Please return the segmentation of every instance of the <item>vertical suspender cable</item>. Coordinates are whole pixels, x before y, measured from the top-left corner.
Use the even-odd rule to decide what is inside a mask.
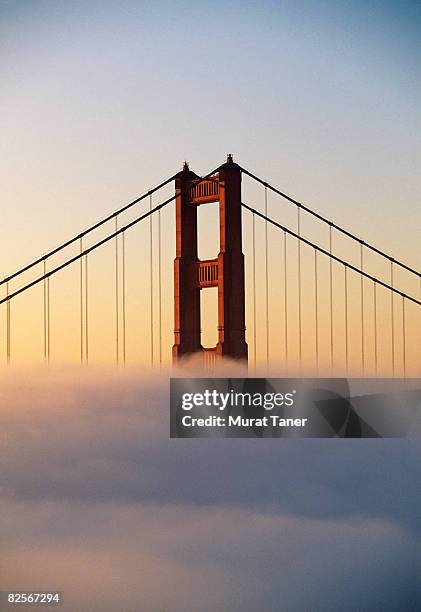
[[[267,367],[269,364],[269,292],[268,259],[268,223],[265,219],[265,271],[266,293],[266,361]],[[265,216],[268,217],[267,187],[265,185]]]
[[[51,361],[50,360],[50,279],[51,278],[47,277],[47,362]]]
[[[346,371],[347,376],[349,372],[349,357],[348,322],[348,267],[344,264],[344,292],[345,314],[345,353]]]
[[[314,249],[314,265],[315,287],[315,344],[316,364],[317,374],[319,371],[319,348],[318,325],[318,277],[317,254],[317,249]]]
[[[50,344],[50,310],[49,287],[49,278],[46,274],[46,261],[44,258],[43,263],[43,268],[44,280],[43,284],[44,300],[44,351],[44,360],[47,364],[49,362]]]
[[[126,362],[126,285],[125,246],[125,234],[126,233],[122,232],[122,356],[123,366]]]
[[[43,264],[43,273],[44,277],[43,284],[43,325],[44,347],[44,361],[47,362],[47,289],[46,266],[46,261],[44,257]]]
[[[118,258],[118,233],[115,238],[115,313],[116,321],[115,325],[116,351],[116,364],[119,365],[119,301],[119,281]],[[118,217],[119,216],[115,215],[115,229],[117,232],[118,226]]]
[[[364,278],[362,274],[360,276],[360,288],[361,310],[361,353],[362,373],[364,376],[365,368],[365,363],[364,340]],[[363,273],[363,250],[364,244],[361,240],[360,245],[360,269]]]
[[[150,252],[150,332],[151,354],[151,364],[153,367],[154,361],[154,341],[153,318],[153,235],[152,214],[149,217],[150,238],[149,242]],[[149,199],[150,206],[150,210],[152,210],[152,193]]]
[[[302,312],[301,279],[301,242],[299,238],[297,240],[298,273],[298,322],[299,344],[299,366],[301,370],[302,364]],[[300,237],[300,207],[297,207],[297,233]]]
[[[288,294],[287,271],[287,234],[284,229],[284,330],[285,352],[285,365],[287,371],[288,369]]]
[[[253,297],[253,348],[254,364],[254,368],[256,371],[257,363],[257,346],[256,313],[256,264],[255,241],[255,214],[253,211],[252,216],[252,275]]]
[[[85,255],[85,364],[88,365],[89,347],[88,342],[89,338],[88,325],[88,255]]]
[[[378,343],[377,320],[377,282],[378,281],[374,280],[374,347],[375,369],[375,373],[377,377],[378,371]]]
[[[395,371],[395,363],[394,330],[394,293],[395,292],[391,291],[391,341],[392,363],[392,374],[394,377]],[[391,260],[390,276],[391,278],[391,287],[393,287],[393,260]]]
[[[162,277],[161,254],[161,210],[158,210],[158,290],[159,312],[159,320],[158,324],[159,332],[159,362],[160,368],[162,365]]]
[[[11,327],[10,304],[10,300],[8,300],[6,307],[6,351],[7,363],[10,364],[11,346]],[[9,284],[7,281],[6,286],[6,295],[8,298],[9,292]]]
[[[80,279],[80,288],[79,286],[80,292],[80,361],[83,365],[84,348],[83,335],[83,264],[82,257],[80,257],[79,262],[80,265],[79,269]],[[84,238],[80,237],[80,255],[83,250],[83,239]]]
[[[406,327],[405,322],[406,324],[405,317],[405,298],[402,294],[402,341],[403,363],[403,377],[406,378]]]
[[[333,358],[334,348],[333,325],[333,266],[332,268],[333,263],[332,258],[329,258],[329,271],[330,303],[330,350],[331,371],[333,372]],[[332,255],[332,223],[329,226],[329,251]]]

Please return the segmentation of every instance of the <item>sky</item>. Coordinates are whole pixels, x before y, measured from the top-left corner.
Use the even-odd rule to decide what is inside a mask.
[[[23,1],[0,2],[0,53],[2,61],[2,87],[0,92],[2,215],[0,231],[0,271],[2,277],[61,242],[179,170],[185,158],[199,175],[215,167],[231,152],[239,163],[306,204],[414,267],[421,268],[419,245],[421,224],[420,185],[420,7],[418,2],[206,2],[137,2]],[[77,269],[71,282],[64,274],[52,289],[54,350],[58,360],[78,355],[77,334],[77,295],[68,289],[77,283]],[[91,287],[92,321],[92,355],[98,363],[110,350],[108,340],[112,337],[113,303],[111,292],[101,315],[96,307],[114,276],[107,255],[95,265],[104,284]],[[41,314],[40,297],[35,290],[31,299],[14,305],[13,344],[28,362],[42,357],[38,319]],[[169,209],[167,221],[163,221],[166,310],[164,320],[166,345],[171,344],[172,306],[173,211]],[[142,288],[135,288],[128,308],[142,320],[148,315],[141,298],[148,279],[146,265],[140,264]],[[134,345],[149,342],[145,329],[136,329],[131,333]],[[146,246],[147,234],[133,232],[133,239]],[[418,294],[419,286],[404,284],[405,290]],[[31,321],[32,332],[23,329],[23,320]],[[211,313],[215,300],[211,298],[205,313]],[[274,259],[278,248],[271,236]],[[263,194],[251,191],[253,201]],[[132,279],[139,269],[133,263]],[[245,243],[251,242],[248,226]]]
[[[107,611],[148,609],[154,612],[278,610],[281,599],[285,612],[350,610],[416,611],[419,558],[419,443],[413,440],[231,440],[169,440],[167,368],[156,374],[139,368],[139,356],[150,352],[149,224],[127,232],[127,360],[136,368],[116,371],[105,366],[115,359],[114,243],[89,256],[90,359],[97,367],[70,369],[56,365],[79,359],[79,269],[68,269],[51,279],[51,356],[56,368],[36,369],[43,360],[43,286],[15,299],[11,308],[13,368],[0,370],[0,498],[1,584],[9,588],[57,588],[65,591],[65,610]],[[403,261],[420,269],[421,7],[419,2],[362,1],[160,2],[52,0],[0,0],[0,153],[0,278],[10,273],[180,170],[185,159],[201,175],[222,163],[229,152],[244,167]],[[162,213],[162,331],[165,348],[172,344],[172,260],[174,256],[174,210],[168,206]],[[269,229],[271,272],[270,317],[275,324],[271,347],[274,366],[282,360],[283,342],[279,304],[282,297],[282,241]],[[380,366],[391,375],[389,297],[379,292]],[[262,250],[258,250],[258,355],[266,350]],[[350,317],[355,324],[349,347],[359,367],[359,283],[353,277]],[[313,352],[313,284],[303,287],[305,335]],[[320,304],[320,346],[323,366],[329,363],[327,300]],[[335,333],[340,345],[339,364],[343,367],[343,297],[335,298]],[[294,228],[295,212],[269,196],[270,213]],[[417,335],[407,335],[408,369],[419,376]],[[263,193],[244,179],[244,197],[261,209]],[[292,360],[296,363],[296,300],[290,297]],[[157,357],[157,265],[153,266],[154,350]],[[0,307],[0,365],[4,365],[5,307]],[[250,258],[250,218],[244,218],[244,253]],[[397,373],[402,373],[402,336],[396,329]],[[372,323],[372,295],[366,285],[367,329]],[[205,234],[213,219],[205,211],[199,230]],[[211,299],[204,322],[209,343]],[[365,354],[373,373],[372,340]],[[343,288],[341,270],[334,269],[335,284]],[[401,277],[404,288],[417,294],[418,288]],[[401,304],[395,300],[395,320],[401,322]],[[296,258],[289,271],[292,284],[296,276]],[[303,251],[303,271],[313,263]],[[250,266],[246,262],[246,281],[250,287]],[[247,296],[248,330],[252,313]],[[156,254],[157,225],[152,227]],[[148,208],[146,200],[135,214]],[[260,240],[264,228],[255,227]]]

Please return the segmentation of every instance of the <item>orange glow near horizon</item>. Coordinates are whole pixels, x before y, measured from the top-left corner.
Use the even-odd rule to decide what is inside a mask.
[[[301,244],[301,360],[300,356],[297,239],[287,236],[287,276],[284,269],[284,233],[268,224],[268,295],[269,337],[266,336],[266,283],[264,244],[265,221],[255,218],[256,249],[256,310],[254,314],[251,213],[243,211],[243,248],[246,264],[246,321],[250,371],[254,369],[255,359],[259,368],[275,369],[288,375],[301,374],[311,376],[403,376],[404,350],[402,301],[399,295],[393,297],[395,364],[392,372],[391,293],[378,285],[376,290],[377,346],[377,366],[376,370],[374,314],[374,285],[368,278],[363,281],[364,316],[364,356],[362,348],[361,309],[361,279],[357,273],[348,270],[346,295],[344,266],[334,261],[332,265],[332,290],[333,323],[330,322],[330,270],[328,258],[320,252],[317,257],[317,339],[316,334],[316,298],[314,249]],[[124,289],[125,319],[123,323],[122,237],[118,239],[118,348],[120,364],[125,359],[127,365],[159,364],[161,349],[163,366],[170,364],[173,339],[173,259],[175,250],[174,209],[172,203],[161,212],[161,298],[159,294],[158,243],[158,222],[155,214],[152,223],[153,256],[152,301],[153,326],[151,331],[150,219],[125,232],[125,285]],[[117,358],[115,239],[88,255],[88,352],[90,364],[107,365],[115,363]],[[81,354],[80,263],[76,262],[50,278],[50,363],[79,363]],[[11,301],[11,364],[37,365],[44,361],[44,337],[43,284],[41,283]],[[408,377],[420,375],[420,308],[409,302],[405,304],[405,373]],[[200,252],[208,257],[214,256],[217,207],[211,204],[201,207],[199,230]],[[216,326],[216,301],[214,293],[202,297],[202,345],[209,346],[215,342]],[[294,207],[284,210],[269,200],[269,215],[294,230]],[[359,265],[355,249],[335,235],[334,252],[354,265]],[[302,235],[326,248],[326,228],[315,228],[304,218]],[[365,264],[372,274],[387,281],[387,267],[367,253]],[[401,288],[416,297],[417,283],[400,275]],[[5,364],[5,340],[6,308],[2,305],[0,322],[3,342],[1,358]],[[150,206],[144,202],[137,211],[119,218],[119,227]],[[83,292],[82,351],[85,355],[85,296]],[[99,234],[89,238],[91,244],[108,233],[103,227]],[[259,202],[257,192],[247,194],[247,202]],[[287,324],[285,332],[285,294],[287,302]],[[332,361],[331,332],[333,335],[333,368]],[[168,196],[169,190],[153,204]],[[78,243],[69,254],[77,253]],[[346,316],[348,321],[348,335],[346,340]],[[85,268],[83,263],[83,278],[85,283]]]

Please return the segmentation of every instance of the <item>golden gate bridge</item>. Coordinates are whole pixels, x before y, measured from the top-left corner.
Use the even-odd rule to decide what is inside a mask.
[[[15,335],[28,336],[33,332],[30,322],[16,320],[14,308],[17,300],[28,299],[28,309],[39,312],[41,327],[39,353],[47,364],[53,359],[52,345],[60,343],[60,329],[52,330],[54,280],[70,268],[77,276],[77,307],[72,315],[77,321],[77,352],[72,357],[83,364],[92,363],[92,323],[99,318],[91,300],[91,284],[97,270],[92,262],[93,254],[113,244],[113,260],[106,281],[107,292],[102,304],[112,305],[112,337],[106,351],[116,364],[127,364],[127,340],[135,332],[128,326],[127,297],[130,283],[139,281],[143,304],[149,305],[133,322],[148,332],[135,349],[143,361],[155,366],[196,354],[202,355],[207,368],[225,357],[248,362],[250,367],[272,367],[287,373],[305,372],[315,374],[416,377],[421,375],[421,275],[419,271],[300,202],[238,164],[229,155],[227,161],[203,176],[197,176],[185,162],[183,169],[81,232],[0,280],[0,307],[3,312],[0,346],[6,364],[14,362],[19,347],[14,341]],[[217,240],[213,257],[199,257],[200,245],[210,229],[207,225],[198,231],[199,210],[217,202]],[[138,244],[142,249],[137,266],[147,271],[149,284],[127,274],[128,261],[126,237],[140,227],[148,229]],[[216,288],[216,345],[205,347],[203,297],[210,288]],[[174,243],[172,272],[163,252],[170,234]],[[176,207],[166,221],[168,227],[163,228],[162,212]],[[172,328],[163,313],[174,312]],[[165,301],[162,292],[171,285],[171,290]],[[34,293],[36,286],[43,292]]]

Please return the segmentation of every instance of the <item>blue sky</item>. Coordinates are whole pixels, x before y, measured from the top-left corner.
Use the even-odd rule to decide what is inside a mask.
[[[31,257],[173,173],[186,157],[198,172],[206,172],[233,151],[239,161],[295,196],[413,264],[419,264],[418,242],[420,222],[419,189],[420,139],[420,5],[415,2],[153,2],[16,2],[0,3],[0,32],[2,61],[2,152],[4,159],[1,174],[5,215],[2,227],[2,266],[10,269]],[[9,238],[19,229],[32,243],[24,247]]]

